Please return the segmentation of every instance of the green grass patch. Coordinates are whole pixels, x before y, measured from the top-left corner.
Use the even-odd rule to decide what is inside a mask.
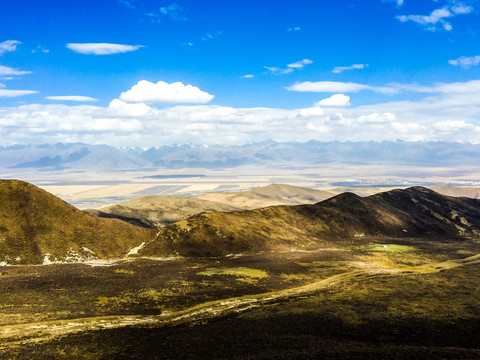
[[[197,273],[199,275],[211,276],[216,275],[231,275],[246,278],[250,278],[261,279],[269,276],[268,275],[267,272],[262,270],[244,267],[226,268],[209,268],[204,271]]]
[[[359,247],[356,248],[359,250],[369,251],[376,252],[405,252],[415,250],[415,247],[411,246],[394,244],[370,244],[365,246]]]

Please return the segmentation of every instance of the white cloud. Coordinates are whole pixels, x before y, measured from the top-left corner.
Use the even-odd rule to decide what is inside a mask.
[[[69,43],[65,46],[76,53],[84,54],[103,55],[109,55],[114,54],[131,52],[135,51],[139,49],[144,46],[138,45],[130,45],[107,43]]]
[[[256,77],[252,74],[248,74],[246,75],[240,76],[243,78],[247,78],[248,79]]]
[[[394,2],[398,5],[396,6],[402,6],[404,4],[404,0],[383,0],[383,2]]]
[[[313,107],[311,108],[300,109],[299,111],[299,114],[304,117],[314,117],[321,116],[325,114],[325,112],[322,108],[318,107]]]
[[[60,101],[68,101],[81,102],[92,101],[96,101],[97,99],[85,96],[46,96],[48,97],[44,97],[49,100]]]
[[[286,65],[290,68],[297,69],[301,69],[305,67],[305,66],[313,63],[313,61],[309,59],[303,59],[303,60],[290,64]]]
[[[141,103],[128,103],[120,99],[115,99],[106,107],[86,105],[65,105],[61,104],[20,106],[16,107],[0,108],[0,143],[39,143],[65,141],[81,141],[91,143],[105,143],[118,146],[156,146],[169,143],[241,144],[272,139],[278,141],[296,141],[301,142],[311,140],[332,141],[336,140],[367,141],[398,140],[459,141],[480,143],[480,80],[466,82],[442,83],[429,86],[414,84],[397,84],[393,86],[400,91],[416,92],[426,97],[418,96],[416,101],[393,101],[355,107],[314,107],[291,109],[263,108],[237,108],[213,105],[177,106],[158,108]]]
[[[277,67],[271,67],[265,66],[263,67],[271,72],[271,73],[276,74],[288,74],[293,72],[295,70],[292,68],[288,68],[284,69]]]
[[[21,42],[16,40],[7,40],[5,41],[0,43],[0,55],[4,55],[3,54],[8,52],[12,52],[16,50],[17,46],[21,44]]]
[[[289,74],[293,72],[294,70],[298,70],[304,68],[305,66],[313,63],[313,61],[309,59],[304,59],[294,63],[288,64],[286,68],[273,67],[263,66],[273,74]]]
[[[464,68],[467,68],[478,65],[480,62],[480,56],[476,56],[468,57],[462,56],[456,59],[447,61],[452,65],[455,66],[460,66]]]
[[[344,71],[352,70],[363,69],[369,66],[368,64],[353,64],[350,66],[338,66],[333,69],[332,72],[338,74],[343,72]]]
[[[342,94],[335,94],[328,98],[322,100],[316,103],[315,106],[336,107],[343,107],[350,106],[350,97],[346,95]]]
[[[287,31],[290,32],[297,32],[302,30],[301,27],[295,26],[297,27],[291,27],[287,28]]]
[[[24,75],[29,74],[32,72],[30,71],[26,71],[18,70],[14,68],[3,66],[0,65],[0,77],[9,76],[20,76]]]
[[[160,13],[169,17],[173,20],[180,21],[184,21],[188,19],[182,15],[183,11],[184,11],[179,5],[175,3],[171,3],[170,5],[163,7],[160,8]]]
[[[425,26],[427,30],[434,31],[438,29],[438,25],[441,25],[446,31],[450,31],[453,29],[452,25],[444,20],[444,19],[453,17],[457,15],[462,15],[471,13],[474,10],[472,6],[468,6],[461,3],[457,3],[452,6],[448,5],[434,10],[428,15],[403,15],[397,16],[397,19],[402,22],[406,22],[411,21],[423,26]]]
[[[38,93],[38,91],[28,90],[12,90],[1,88],[0,91],[0,98],[3,97],[18,97]]]
[[[377,124],[382,123],[389,123],[394,121],[398,119],[397,118],[396,115],[386,112],[388,113],[374,113],[366,115],[360,116],[357,119],[359,123]]]
[[[185,85],[180,82],[169,84],[165,82],[161,81],[154,83],[145,80],[141,80],[129,90],[121,93],[120,98],[122,100],[129,103],[176,104],[182,103],[201,104],[210,102],[215,97],[212,95],[207,93],[192,85]]]
[[[432,125],[433,129],[437,130],[437,131],[445,133],[449,133],[453,132],[460,131],[467,129],[473,129],[474,127],[473,125],[462,120],[444,120],[446,121],[441,121],[436,123]]]
[[[381,93],[389,94],[393,94],[398,92],[397,88],[391,87],[376,87],[363,84],[356,83],[334,82],[329,81],[313,82],[308,81],[304,82],[298,83],[286,88],[287,90],[299,92],[314,92],[347,93],[356,92],[364,90],[369,90]]]
[[[127,103],[118,99],[115,99],[110,102],[108,107],[108,111],[111,116],[118,117],[144,117],[150,115],[154,113],[153,109],[147,105],[142,103]]]

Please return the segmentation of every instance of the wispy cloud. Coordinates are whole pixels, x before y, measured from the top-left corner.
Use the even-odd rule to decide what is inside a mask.
[[[289,32],[298,32],[302,30],[301,27],[297,26],[293,27],[288,27],[286,30]]]
[[[469,68],[476,65],[480,64],[480,56],[475,56],[469,57],[461,56],[461,57],[451,60],[448,61],[450,65],[456,66],[460,66],[464,68]]]
[[[256,77],[252,74],[249,74],[241,76],[241,78],[243,78],[250,79]]]
[[[1,88],[0,89],[0,98],[3,97],[17,97],[34,94],[38,93],[38,91],[28,90],[12,90]]]
[[[187,18],[181,14],[185,11],[179,5],[175,3],[171,3],[170,5],[163,7],[160,8],[160,13],[171,18],[172,20],[183,21],[187,20]]]
[[[144,46],[140,45],[130,45],[107,43],[69,43],[65,46],[69,49],[77,53],[91,55],[109,55],[121,53],[126,53],[136,51]]]
[[[333,69],[332,72],[338,74],[343,72],[344,71],[352,70],[363,69],[370,66],[367,64],[353,64],[350,66],[338,66]]]
[[[124,6],[129,9],[133,10],[137,8],[136,7],[133,3],[132,1],[126,0],[118,0],[118,2],[119,4]]]
[[[300,69],[304,68],[305,66],[313,63],[313,61],[309,59],[303,59],[303,60],[290,64],[287,65],[289,68]]]
[[[11,76],[20,76],[24,75],[31,74],[31,71],[26,71],[20,70],[10,67],[8,67],[0,65],[0,77]]]
[[[194,104],[202,104],[210,102],[215,97],[207,92],[202,91],[197,87],[190,85],[185,85],[180,82],[169,84],[165,82],[161,81],[154,83],[144,80],[140,81],[129,90],[121,93],[120,100],[130,103],[169,104],[187,103]]]
[[[303,60],[292,63],[287,65],[287,68],[271,67],[265,66],[263,67],[271,72],[271,73],[276,74],[287,74],[291,73],[295,70],[298,70],[304,68],[305,66],[313,63],[313,61],[309,59],[303,59]]]
[[[211,33],[205,33],[201,38],[202,41],[206,41],[211,40],[219,36],[223,35],[223,31],[219,31],[221,30]]]
[[[369,90],[381,93],[390,94],[394,94],[398,92],[397,88],[390,86],[381,87],[362,84],[358,83],[344,82],[335,82],[329,81],[313,82],[307,81],[305,82],[298,83],[286,88],[288,91],[303,92],[333,93],[349,93],[358,92],[364,90]]]
[[[444,19],[455,17],[453,16],[468,14],[474,11],[472,6],[461,3],[455,3],[452,5],[448,5],[434,10],[428,15],[403,15],[397,16],[397,19],[402,22],[406,22],[411,21],[416,23],[425,27],[426,30],[433,31],[438,30],[439,26],[443,27],[444,30],[449,31],[453,29],[452,25]]]
[[[397,6],[402,6],[404,4],[404,0],[383,0],[383,2],[393,2],[397,4]]]
[[[97,99],[86,96],[68,95],[70,96],[49,96],[45,97],[46,99],[56,101],[67,101],[80,102],[84,102],[97,101]]]
[[[2,55],[5,53],[10,52],[14,52],[17,48],[17,46],[21,44],[21,42],[16,40],[7,40],[5,41],[0,43],[0,55]]]
[[[182,7],[175,3],[170,4],[159,8],[158,10],[149,12],[145,15],[150,18],[150,21],[156,23],[160,23],[162,18],[166,17],[174,21],[184,21],[188,20],[185,15],[184,16],[185,11]]]

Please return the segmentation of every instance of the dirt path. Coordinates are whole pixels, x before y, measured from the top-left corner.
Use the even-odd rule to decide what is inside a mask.
[[[336,275],[307,285],[278,291],[232,298],[208,302],[176,312],[165,312],[159,315],[143,316],[145,315],[109,316],[61,320],[25,324],[0,326],[0,350],[8,347],[19,346],[28,343],[46,341],[58,336],[76,333],[89,330],[95,330],[124,327],[133,325],[138,326],[172,326],[187,323],[192,323],[243,312],[256,307],[311,294],[316,292],[339,284],[347,280],[366,275],[370,276],[379,275],[399,275],[411,273],[432,273],[463,266],[480,264],[480,254],[462,259],[422,265],[408,270],[391,268],[372,268],[352,271]]]

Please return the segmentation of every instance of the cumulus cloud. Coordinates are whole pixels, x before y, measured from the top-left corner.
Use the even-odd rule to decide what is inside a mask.
[[[107,43],[69,43],[65,46],[69,49],[77,53],[89,55],[109,55],[121,53],[126,53],[136,51],[144,46],[141,45],[130,45]]]
[[[352,70],[363,69],[369,66],[368,64],[353,64],[350,66],[338,66],[333,69],[332,72],[338,74],[343,72],[344,71]]]
[[[439,25],[440,26],[447,31],[451,31],[453,28],[451,24],[444,19],[455,17],[453,16],[460,15],[469,14],[474,10],[472,6],[468,6],[462,3],[455,3],[452,5],[448,5],[434,10],[428,15],[403,15],[397,16],[397,19],[402,22],[406,22],[411,21],[423,26],[428,30],[433,31],[437,30]]]
[[[9,67],[0,65],[0,77],[9,76],[20,76],[24,75],[29,74],[32,72],[30,71],[24,71]]]
[[[322,100],[316,103],[315,106],[336,107],[345,107],[350,106],[350,97],[346,95],[342,94],[335,94],[328,98]]]
[[[456,59],[450,60],[448,61],[450,65],[456,66],[460,66],[464,68],[467,68],[478,65],[480,62],[480,54],[479,56],[475,56],[469,57],[462,56]]]
[[[21,44],[21,42],[16,40],[7,40],[3,42],[0,42],[0,56],[8,52],[12,52],[16,50],[17,46]]]
[[[96,101],[97,99],[86,96],[79,96],[71,95],[69,96],[49,96],[45,97],[46,99],[56,101],[68,101],[81,102]]]
[[[154,113],[153,109],[147,105],[142,103],[127,103],[118,99],[115,99],[110,102],[107,110],[109,114],[118,117],[144,117],[150,115]]]
[[[290,91],[301,92],[315,92],[338,93],[347,93],[356,92],[364,90],[369,90],[381,93],[389,94],[393,94],[398,92],[397,88],[386,86],[388,87],[377,87],[363,84],[355,83],[351,83],[326,81],[314,82],[307,81],[305,82],[298,83],[288,87],[286,89]]]
[[[416,92],[420,95],[416,101],[392,101],[355,107],[337,107],[317,106],[293,109],[261,108],[238,108],[214,105],[180,105],[162,108],[151,107],[143,103],[130,103],[121,99],[115,99],[106,107],[81,104],[71,105],[58,104],[42,105],[25,105],[16,107],[0,108],[0,143],[37,143],[67,141],[77,141],[103,143],[120,146],[155,146],[168,143],[242,144],[270,139],[278,141],[299,141],[318,140],[327,141],[342,140],[361,141],[404,140],[415,141],[424,140],[433,141],[444,140],[480,143],[480,96],[480,80],[467,82],[445,83],[431,85],[405,84],[394,85],[401,91]]]
[[[190,85],[185,85],[180,82],[169,84],[165,82],[161,81],[154,83],[145,80],[141,80],[129,90],[120,94],[120,99],[128,103],[139,103],[162,104],[177,104],[182,103],[201,104],[210,102],[215,96],[201,90],[197,87]]]

